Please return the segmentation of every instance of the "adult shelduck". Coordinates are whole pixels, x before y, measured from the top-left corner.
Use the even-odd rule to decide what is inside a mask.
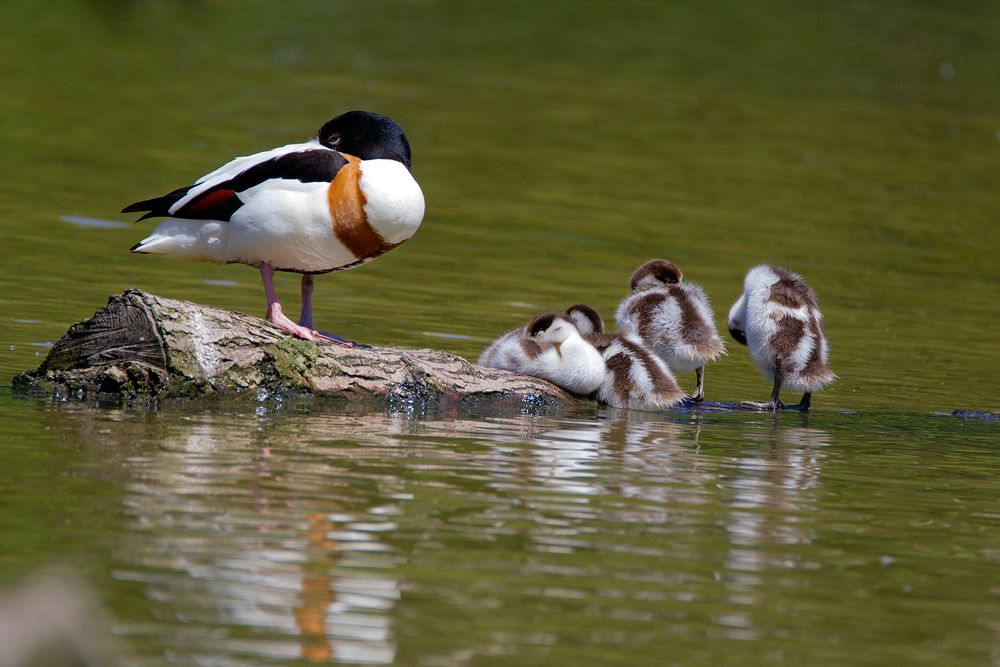
[[[784,408],[806,411],[810,408],[811,394],[832,382],[837,377],[827,366],[828,346],[815,293],[800,276],[782,267],[766,265],[759,265],[750,269],[745,276],[743,293],[731,308],[728,317],[728,328],[735,341],[747,345],[751,356],[760,372],[774,384],[769,402],[743,402],[749,407],[772,410]],[[804,392],[800,404],[784,407],[779,398],[782,387]]]
[[[725,346],[717,331],[711,306],[703,289],[696,284],[684,282],[681,270],[674,263],[661,259],[647,261],[636,269],[630,280],[630,294],[617,306],[616,319],[620,330],[632,332],[657,353],[673,371],[696,371],[696,388],[690,399],[697,402],[704,401],[704,368],[707,362],[715,360],[725,352]]]
[[[605,378],[605,364],[600,353],[582,337],[572,321],[566,316],[551,312],[539,313],[526,327],[513,330],[499,337],[483,352],[478,361],[478,365],[512,371],[545,379],[573,393],[587,395],[597,390]]]
[[[424,196],[410,172],[412,151],[400,125],[386,116],[364,111],[350,111],[323,124],[315,139],[234,159],[189,185],[162,196],[128,205],[122,212],[146,211],[142,218],[169,217],[147,237],[131,248],[132,252],[165,254],[181,259],[245,264],[259,268],[267,300],[266,318],[297,337],[314,341],[325,338],[350,346],[351,342],[313,329],[312,298],[314,275],[352,268],[375,258],[408,240],[418,228],[424,215]],[[302,309],[298,324],[284,315],[273,285],[274,271],[301,273]]]
[[[670,370],[660,357],[635,335],[628,332],[605,332],[603,320],[596,310],[584,304],[577,304],[569,308],[566,313],[583,337],[601,353],[607,369],[604,381],[597,390],[596,397],[602,403],[618,408],[641,410],[657,410],[669,408],[681,402],[685,396]]]

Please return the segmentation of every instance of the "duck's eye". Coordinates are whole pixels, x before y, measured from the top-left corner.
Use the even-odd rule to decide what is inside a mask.
[[[336,146],[340,143],[341,139],[342,138],[338,135],[332,135],[328,140],[330,145],[332,146]]]

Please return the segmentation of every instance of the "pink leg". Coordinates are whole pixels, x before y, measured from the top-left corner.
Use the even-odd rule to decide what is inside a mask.
[[[278,327],[291,333],[297,337],[315,342],[323,338],[320,334],[307,327],[299,325],[293,322],[283,314],[280,303],[279,304],[273,284],[274,267],[265,262],[260,265],[260,271],[265,291],[267,302],[267,309],[265,317]]]
[[[298,324],[311,329],[313,326],[312,297],[314,289],[314,279],[312,275],[308,274],[303,274],[301,281],[301,312]]]
[[[278,327],[291,333],[297,337],[315,342],[322,340],[328,340],[346,347],[354,347],[355,343],[339,337],[312,329],[312,314],[311,299],[313,288],[313,278],[304,274],[302,284],[302,294],[303,302],[300,323],[293,322],[283,313],[273,285],[274,267],[266,262],[261,264],[260,271],[265,290],[268,305],[265,317]]]

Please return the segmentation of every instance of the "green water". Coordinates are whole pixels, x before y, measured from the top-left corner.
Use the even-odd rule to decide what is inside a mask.
[[[1000,658],[999,422],[944,416],[953,409],[1000,410],[999,304],[1000,6],[994,3],[748,3],[130,2],[126,0],[38,3],[9,0],[0,29],[0,377],[37,365],[64,330],[128,286],[257,314],[265,305],[257,274],[251,267],[186,264],[126,252],[151,227],[115,213],[127,203],[185,184],[231,157],[307,138],[329,117],[355,107],[396,117],[408,133],[428,207],[423,229],[403,247],[358,270],[318,279],[317,325],[365,342],[442,348],[472,358],[495,336],[543,310],[587,301],[610,317],[635,265],[652,256],[670,257],[711,295],[720,325],[748,267],[765,260],[803,273],[819,294],[838,382],[814,399],[814,414],[618,414],[588,405],[561,414],[427,414],[309,400],[128,411],[24,400],[0,389],[0,581],[10,584],[52,565],[77,573],[101,599],[130,664],[281,664],[327,662],[416,665],[993,664]],[[706,372],[710,400],[765,399],[770,387],[731,340],[729,355]],[[296,277],[282,276],[278,288],[294,312]],[[77,217],[123,222],[121,226],[80,225]]]

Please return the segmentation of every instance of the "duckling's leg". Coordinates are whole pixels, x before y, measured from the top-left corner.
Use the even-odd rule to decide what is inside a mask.
[[[742,406],[755,409],[773,411],[781,409],[785,407],[780,401],[779,397],[782,384],[782,376],[780,370],[776,367],[774,375],[774,383],[771,396],[769,402],[761,402],[745,401],[741,402]]]
[[[811,402],[811,392],[805,392],[802,397],[799,403],[794,405],[783,406],[784,409],[805,412],[809,411]]]
[[[696,375],[696,388],[694,394],[690,396],[690,400],[694,402],[704,402],[704,366],[703,366],[695,369]]]
[[[322,338],[319,333],[314,331],[310,328],[298,325],[283,314],[281,306],[277,298],[273,283],[274,267],[265,261],[259,266],[267,300],[267,308],[265,317],[278,327],[300,338],[316,342]]]

